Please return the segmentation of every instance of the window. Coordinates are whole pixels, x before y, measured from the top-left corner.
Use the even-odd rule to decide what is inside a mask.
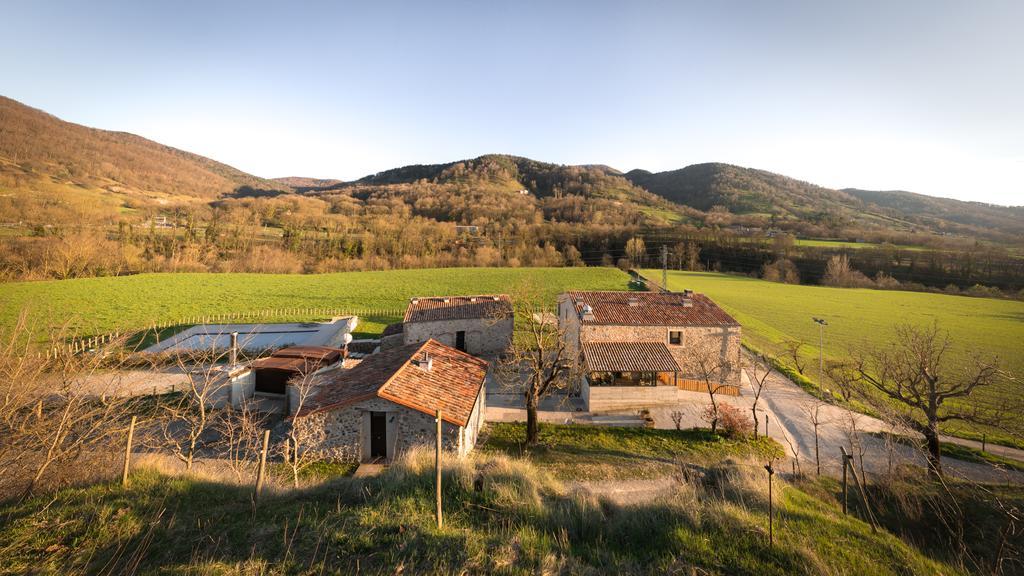
[[[669,343],[672,345],[682,345],[682,331],[669,331]]]

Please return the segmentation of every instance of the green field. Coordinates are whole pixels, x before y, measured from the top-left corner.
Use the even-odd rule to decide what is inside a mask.
[[[825,240],[797,239],[794,245],[802,247],[835,248],[849,248],[854,249],[877,248],[881,247],[881,244],[866,242],[856,242],[837,240]],[[919,246],[895,245],[894,247],[901,250],[923,251],[928,249]]]
[[[824,355],[826,360],[843,360],[851,348],[888,342],[893,337],[893,328],[900,323],[928,325],[936,321],[940,328],[949,332],[954,345],[950,358],[964,362],[973,354],[996,355],[1004,367],[1021,375],[1024,370],[1024,302],[915,292],[836,288],[775,283],[746,277],[721,274],[671,271],[669,275],[669,288],[676,291],[688,289],[709,295],[742,324],[744,343],[757,348],[769,348],[774,344],[791,339],[801,340],[809,344],[803,351],[807,358],[806,375],[816,382],[819,329],[811,317],[823,318],[829,323],[824,333]],[[660,278],[660,270],[644,270],[648,278]]]
[[[24,308],[36,327],[70,322],[77,332],[84,335],[136,329],[157,323],[176,322],[189,316],[224,314],[284,308],[328,308],[358,311],[371,309],[403,311],[410,297],[417,296],[500,293],[512,291],[523,282],[535,284],[543,297],[553,305],[557,294],[568,289],[627,289],[628,276],[614,268],[454,268],[299,275],[174,273],[0,284],[0,328],[10,327]],[[372,331],[391,318],[375,318],[362,330]]]

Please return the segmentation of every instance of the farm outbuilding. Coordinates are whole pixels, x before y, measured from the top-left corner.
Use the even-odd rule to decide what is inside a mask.
[[[233,407],[240,408],[244,402],[254,399],[261,400],[260,405],[262,410],[294,412],[297,408],[297,402],[295,382],[303,378],[311,378],[324,372],[341,368],[345,350],[331,347],[313,346],[296,346],[277,350],[270,356],[256,360],[232,372],[230,376],[230,398]]]
[[[513,315],[511,301],[506,294],[494,295],[421,297],[410,299],[402,325],[389,328],[382,341],[382,348],[393,345],[400,341],[406,345],[424,342],[432,339],[473,355],[489,357],[500,355],[506,350],[511,340],[513,328]]]
[[[445,447],[462,455],[473,449],[484,421],[487,362],[432,339],[425,342],[404,345],[368,356],[354,367],[324,374],[316,383],[318,392],[295,417],[294,425],[302,427],[311,449],[333,458],[366,461],[389,461],[414,445],[435,442],[436,411],[440,409],[442,414],[442,442]]]

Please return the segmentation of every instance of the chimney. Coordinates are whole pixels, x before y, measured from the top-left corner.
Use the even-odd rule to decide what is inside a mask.
[[[238,331],[230,333],[230,353],[229,360],[231,367],[237,366],[238,360]]]
[[[428,372],[432,370],[432,358],[428,352],[423,351],[418,361],[417,362],[417,366],[421,369]]]
[[[419,301],[419,299],[417,298],[411,298],[410,301],[412,305],[417,305]]]
[[[584,321],[594,320],[594,316],[592,307],[585,303],[582,307],[582,317]]]
[[[636,307],[640,305],[638,298],[634,297],[630,297],[628,301],[628,305],[631,307]]]

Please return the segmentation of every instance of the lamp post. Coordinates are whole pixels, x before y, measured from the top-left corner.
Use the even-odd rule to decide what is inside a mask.
[[[823,393],[822,392],[823,366],[823,333],[824,327],[828,325],[826,320],[812,316],[813,321],[819,325],[819,394]]]

